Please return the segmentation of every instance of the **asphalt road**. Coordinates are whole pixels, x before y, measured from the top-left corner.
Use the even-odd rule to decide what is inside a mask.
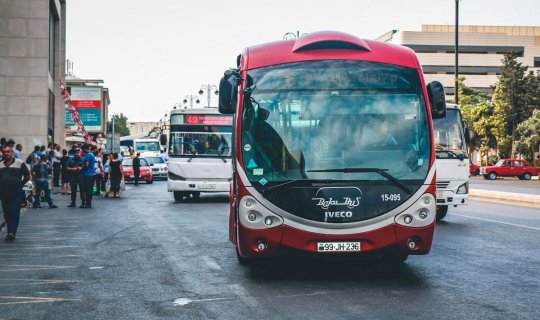
[[[540,181],[536,179],[531,180],[527,181],[523,180],[513,177],[500,177],[495,180],[487,180],[480,176],[470,177],[470,189],[477,189],[497,191],[509,192],[525,194],[540,195]]]
[[[122,199],[95,199],[93,209],[67,209],[67,196],[56,196],[60,209],[27,210],[23,215],[17,240],[13,243],[0,242],[0,319],[536,319],[540,318],[540,257],[538,248],[540,241],[540,213],[535,209],[472,201],[468,207],[451,208],[446,220],[438,225],[432,253],[425,256],[411,256],[404,265],[394,266],[368,262],[297,260],[269,263],[252,268],[244,267],[237,263],[233,247],[228,241],[228,205],[226,195],[204,196],[197,202],[174,204],[163,182],[136,188],[130,187]]]

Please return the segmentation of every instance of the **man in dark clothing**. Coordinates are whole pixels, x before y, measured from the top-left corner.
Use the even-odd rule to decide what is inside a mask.
[[[3,160],[0,164],[0,199],[2,203],[2,208],[4,213],[4,217],[7,224],[7,230],[6,241],[11,241],[15,240],[19,222],[21,203],[24,197],[24,193],[23,188],[24,184],[30,180],[30,173],[27,166],[22,160],[14,158],[13,152],[10,147],[4,146],[6,147],[2,147]]]
[[[139,185],[140,171],[141,164],[140,163],[140,157],[139,159],[140,153],[137,153],[135,157],[133,159],[133,163],[132,163],[134,175],[135,186],[137,186]]]
[[[84,195],[81,184],[82,180],[83,159],[81,157],[81,149],[75,149],[74,151],[75,153],[73,157],[69,159],[67,165],[67,170],[71,173],[69,174],[70,178],[71,196],[71,204],[67,207],[76,207],[76,203],[77,187],[81,188],[80,189],[81,207],[84,207],[86,205]]]
[[[83,182],[82,185],[82,190],[85,195],[85,204],[83,208],[92,208],[92,201],[94,181],[95,171],[94,166],[95,168],[95,157],[92,151],[90,145],[85,145],[84,148],[86,155],[84,159],[82,175]]]
[[[53,209],[58,207],[53,204],[51,197],[51,191],[49,187],[49,181],[48,177],[52,169],[52,166],[45,155],[42,155],[40,162],[35,165],[32,169],[35,178],[36,186],[36,193],[35,202],[33,206],[35,208],[41,208],[40,202],[41,194],[42,189],[45,195],[45,199],[49,205],[49,209]]]

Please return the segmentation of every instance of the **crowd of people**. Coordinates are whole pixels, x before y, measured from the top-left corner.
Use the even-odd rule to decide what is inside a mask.
[[[79,208],[92,209],[92,200],[94,195],[115,198],[119,198],[121,189],[123,189],[123,178],[122,157],[117,153],[105,155],[100,148],[90,144],[74,145],[68,150],[52,143],[47,146],[35,146],[33,151],[24,159],[22,159],[23,148],[21,144],[16,144],[14,140],[2,138],[0,142],[0,199],[7,229],[6,241],[11,241],[15,240],[19,222],[20,210],[26,198],[23,188],[29,181],[33,182],[35,196],[31,208],[38,209],[42,208],[42,200],[46,201],[50,209],[58,208],[54,203],[52,194],[71,194],[71,201],[68,207],[77,207],[77,192],[79,192],[80,204]],[[52,189],[49,183],[52,176]]]

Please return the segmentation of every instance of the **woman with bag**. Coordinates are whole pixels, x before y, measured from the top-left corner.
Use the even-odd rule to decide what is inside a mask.
[[[116,151],[112,156],[112,158],[109,165],[109,176],[111,187],[112,197],[115,198],[119,198],[120,187],[122,179],[122,174],[123,172],[121,162],[118,158],[118,154]]]

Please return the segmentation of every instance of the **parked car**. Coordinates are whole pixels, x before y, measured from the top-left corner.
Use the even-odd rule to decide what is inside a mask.
[[[473,163],[470,163],[470,165],[469,169],[470,175],[477,176],[480,174],[480,166]]]
[[[141,163],[139,181],[144,181],[148,184],[153,183],[153,176],[150,164],[148,162],[145,158],[140,158],[140,165]],[[126,158],[122,160],[122,163],[124,179],[126,182],[130,182],[134,180],[133,163],[133,158]]]
[[[482,167],[480,168],[480,172],[484,177],[485,179],[494,180],[499,176],[503,177],[514,176],[518,177],[521,180],[530,180],[532,176],[536,176],[539,174],[540,168],[530,166],[525,160],[519,159],[500,159],[495,165]]]
[[[148,156],[144,158],[149,162],[152,172],[154,178],[160,178],[165,180],[167,179],[168,167],[167,163],[165,162],[161,156],[150,157]]]

